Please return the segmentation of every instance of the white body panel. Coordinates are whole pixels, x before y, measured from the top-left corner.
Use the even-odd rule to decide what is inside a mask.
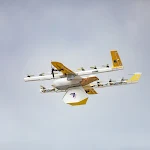
[[[80,86],[80,81],[83,79],[73,80],[69,80],[68,82],[67,78],[62,78],[60,79],[54,80],[53,85],[52,86],[57,89],[60,90],[65,90],[71,87]]]

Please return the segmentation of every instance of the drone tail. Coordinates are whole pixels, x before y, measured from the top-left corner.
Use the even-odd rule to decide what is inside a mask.
[[[115,50],[111,50],[113,51],[110,51],[112,59],[113,67],[114,68],[123,68],[123,65],[119,55],[117,51]]]
[[[134,73],[134,74],[127,82],[133,83],[134,82],[138,82],[142,74],[143,73]]]

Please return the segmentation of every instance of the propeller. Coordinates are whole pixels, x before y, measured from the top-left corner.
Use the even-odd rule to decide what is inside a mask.
[[[102,65],[102,67],[106,67],[109,68],[109,64],[105,64],[107,65]]]
[[[52,67],[52,63],[51,64],[51,73],[54,79],[54,68]],[[52,62],[52,59],[51,61]]]
[[[44,76],[45,74],[46,73],[43,73],[39,74],[39,76]]]
[[[40,89],[44,89],[42,90],[46,89],[44,86],[40,85]]]
[[[54,79],[54,68],[52,67],[51,69],[51,73]]]
[[[27,77],[31,77],[35,75],[27,75]]]
[[[100,82],[102,81],[97,81],[97,85],[98,87],[101,86],[101,87],[107,84],[106,82],[106,84],[104,83],[102,82],[104,81]]]
[[[77,70],[80,70],[84,71],[86,70],[82,67]]]
[[[123,76],[121,80],[121,81],[125,81],[129,79],[125,79]]]
[[[110,78],[109,82],[112,82],[112,79]]]
[[[93,69],[97,69],[97,67],[95,66],[93,66],[89,68]]]
[[[121,80],[122,81],[124,81],[125,80],[123,76]]]
[[[97,81],[97,84],[101,83],[99,82],[101,81]]]
[[[100,83],[102,82],[98,81],[97,82],[97,86],[100,86]]]
[[[53,77],[53,79],[55,74],[54,74],[54,71],[61,71],[61,70],[58,70],[53,67],[51,62],[51,73]],[[52,61],[51,61],[52,62]]]

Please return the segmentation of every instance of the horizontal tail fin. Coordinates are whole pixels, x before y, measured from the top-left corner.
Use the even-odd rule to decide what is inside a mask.
[[[117,51],[116,50],[112,50],[111,53],[112,60],[113,66],[113,68],[123,68],[123,65],[119,55]]]
[[[138,82],[140,78],[142,73],[134,73],[134,75],[126,82]]]

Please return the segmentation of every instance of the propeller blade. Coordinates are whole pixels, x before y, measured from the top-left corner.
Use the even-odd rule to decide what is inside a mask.
[[[107,65],[102,65],[102,67],[106,67],[109,68],[109,64],[105,64]]]
[[[86,71],[85,70],[82,66],[81,69],[82,71]]]
[[[100,81],[97,81],[97,83],[100,83]]]
[[[77,69],[77,70],[81,70],[84,71],[86,70],[82,67]]]
[[[44,86],[40,85],[41,90],[42,89],[46,89]]]
[[[27,75],[27,77],[31,77],[35,75]]]
[[[125,79],[123,76],[121,80],[121,81],[125,81],[129,79]]]
[[[89,68],[93,69],[97,69],[97,67],[95,66],[93,66]]]
[[[46,73],[43,73],[39,74],[39,76],[44,76],[45,74]]]
[[[51,73],[54,79],[54,68],[52,67],[52,63],[51,64]],[[52,62],[52,59],[51,61]]]

